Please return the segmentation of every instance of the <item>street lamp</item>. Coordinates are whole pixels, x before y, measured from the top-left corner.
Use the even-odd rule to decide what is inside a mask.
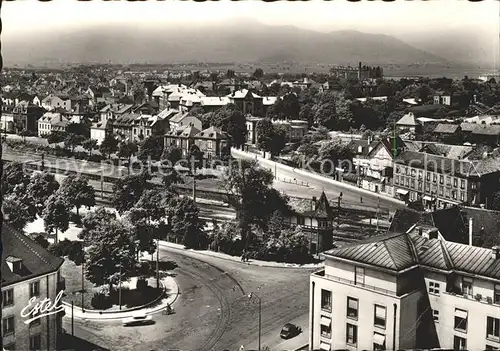
[[[257,298],[259,303],[259,327],[258,344],[258,350],[261,351],[261,310],[262,312],[261,305],[261,299],[258,295],[254,293],[250,293],[249,295],[248,293],[248,298],[250,299],[253,297]]]

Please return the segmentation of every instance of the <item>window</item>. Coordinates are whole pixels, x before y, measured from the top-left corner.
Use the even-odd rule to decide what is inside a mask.
[[[30,286],[30,297],[39,296],[40,294],[40,283],[38,280],[37,282],[31,283]]]
[[[133,130],[133,134],[136,135],[137,134],[137,130],[135,127]]]
[[[413,179],[411,179],[411,188],[414,189],[415,187],[415,180]]]
[[[429,283],[429,293],[437,295],[441,294],[440,293],[440,283],[435,282],[431,281]]]
[[[14,304],[14,300],[13,289],[9,289],[2,292],[3,298],[3,307],[9,306]]]
[[[437,310],[433,310],[433,316],[434,322],[439,322],[439,311]]]
[[[325,317],[326,316],[321,316],[321,328],[320,326],[321,336],[323,337],[330,338],[331,336],[331,318]]]
[[[491,317],[487,317],[487,338],[492,340],[499,341],[500,339],[500,319]]]
[[[485,350],[499,350],[499,348],[491,345],[486,345]]]
[[[460,183],[460,187],[461,189],[465,189],[465,180],[461,180]]]
[[[434,173],[433,176],[433,182],[436,183],[437,181],[437,174]]]
[[[409,187],[409,178],[406,178],[406,187]]]
[[[454,350],[466,350],[466,339],[458,336],[454,336]]]
[[[460,201],[464,202],[465,201],[464,198],[465,200],[464,192],[460,192]]]
[[[385,343],[385,335],[378,333],[375,332],[373,338],[373,350],[377,350],[375,351],[382,350],[386,350]]]
[[[324,310],[331,312],[332,304],[332,295],[331,291],[326,290],[322,289],[321,292],[321,309]]]
[[[430,192],[430,184],[428,183],[426,183],[425,190],[426,192]]]
[[[423,173],[424,172],[420,171],[418,173],[418,178],[420,181],[423,177]]]
[[[431,180],[430,172],[427,172],[426,175],[426,180],[429,181]]]
[[[413,169],[411,171],[411,176],[414,177],[416,176],[416,171],[417,170]]]
[[[455,178],[453,180],[453,185],[454,187],[458,187],[458,180],[459,179]]]
[[[450,196],[450,191],[447,187],[446,189],[445,195],[448,199]]]
[[[444,184],[444,178],[441,174],[439,178],[439,183],[442,184]]]
[[[10,343],[12,344],[4,345],[3,348],[4,350],[8,350],[8,351],[12,350],[16,350],[16,344],[14,343]]]
[[[41,336],[42,335],[38,334],[31,337],[30,338],[30,350],[40,350],[41,348]]]
[[[40,325],[41,322],[41,318],[38,318],[36,319],[31,322],[30,322],[29,326],[32,327],[39,325]],[[34,318],[39,316],[40,314],[39,310],[38,312],[33,312],[31,317]]]
[[[397,174],[395,177],[395,184],[399,184],[399,177]]]
[[[364,278],[365,272],[364,268],[360,267],[355,267],[355,284],[358,285],[364,285]]]
[[[500,304],[500,284],[496,284],[494,288],[494,296],[493,300],[495,304]]]
[[[357,319],[358,317],[358,300],[350,297],[348,297],[347,300],[347,317],[354,319]]]
[[[9,317],[5,318],[3,320],[2,326],[3,324],[3,336],[14,333],[15,329],[14,322],[14,316]]]
[[[347,326],[346,340],[347,344],[351,345],[356,346],[357,342],[357,326],[348,323]]]
[[[452,192],[452,197],[455,201],[457,198],[457,191],[456,190],[452,190],[451,194]]]
[[[441,185],[439,188],[439,195],[442,196],[443,196],[443,188]]]
[[[212,141],[208,141],[207,143],[207,147],[208,149],[212,149]]]
[[[374,322],[375,327],[381,328],[385,329],[386,325],[386,307],[378,305],[375,305]]]
[[[469,295],[473,295],[473,282],[471,278],[463,277],[462,280],[462,293],[465,294]]]
[[[398,166],[396,166],[396,173],[400,173],[400,167]]]
[[[467,321],[468,313],[467,311],[456,308],[455,311],[454,328],[461,331],[466,332],[467,330]]]
[[[420,180],[418,183],[418,190],[421,191],[422,189],[422,183]]]
[[[450,177],[446,177],[446,185],[449,186],[451,185],[451,178]]]

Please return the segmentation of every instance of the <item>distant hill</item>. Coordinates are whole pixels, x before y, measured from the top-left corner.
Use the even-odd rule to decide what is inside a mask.
[[[15,38],[2,36],[2,55],[6,65],[37,65],[49,63],[104,63],[111,62],[124,64],[133,63],[217,62],[249,62],[254,63],[299,62],[355,65],[360,61],[366,64],[408,64],[427,63],[453,65],[452,61],[409,45],[401,40],[391,36],[365,33],[349,30],[336,31],[328,33],[317,32],[290,26],[271,26],[249,21],[234,21],[226,24],[191,27],[187,26],[170,25],[151,27],[146,29],[117,24],[74,30],[67,30],[55,33],[38,33]]]

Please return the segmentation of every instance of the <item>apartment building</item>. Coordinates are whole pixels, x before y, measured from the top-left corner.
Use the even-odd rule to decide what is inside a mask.
[[[404,151],[395,161],[395,168],[394,185],[396,189],[396,195],[403,200],[415,201],[422,199],[425,207],[430,208],[434,207],[441,208],[446,206],[460,204],[484,204],[492,200],[492,195],[499,189],[500,169],[500,162],[498,158],[490,157],[479,160],[465,160],[455,159],[414,151]]]
[[[359,350],[440,349],[471,350],[500,349],[500,247],[483,248],[445,241],[436,228],[415,226],[405,233],[392,233],[354,244],[331,250],[325,253],[325,268],[310,275],[309,350],[332,350],[336,349]]]
[[[48,297],[53,303],[59,291],[64,290],[66,281],[61,277],[60,270],[63,260],[54,256],[22,233],[17,231],[8,225],[2,224],[2,241],[3,247],[1,267],[2,285],[2,342],[4,350],[57,350],[59,336],[62,332],[62,317],[65,311],[36,319],[30,323],[24,323],[33,316],[24,317],[20,313],[28,304],[30,299],[35,297],[35,304]]]

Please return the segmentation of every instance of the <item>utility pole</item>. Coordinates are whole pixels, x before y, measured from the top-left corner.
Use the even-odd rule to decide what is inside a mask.
[[[84,312],[84,270],[85,262],[82,262],[82,266],[81,283],[81,304],[82,312]]]
[[[71,305],[71,333],[73,337],[74,335],[74,303],[72,300]]]
[[[120,262],[119,280],[119,308],[121,311],[122,307],[122,291],[121,287],[122,273],[122,263]]]
[[[380,197],[378,197],[377,212],[377,216],[376,229],[377,234],[379,230],[379,215],[380,201]]]
[[[103,188],[104,178],[104,171],[102,167],[101,169],[101,198],[104,199],[104,192]]]
[[[44,170],[44,158],[45,156],[43,152],[41,156],[42,157],[41,166],[42,173]]]
[[[159,240],[158,238],[156,242],[157,244],[156,250],[157,252],[156,258],[156,262],[157,280],[157,288],[159,288],[160,287],[159,282]]]

